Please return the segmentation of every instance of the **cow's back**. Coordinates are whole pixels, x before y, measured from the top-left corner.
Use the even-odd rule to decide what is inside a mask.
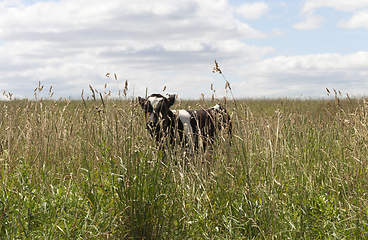
[[[226,129],[228,132],[228,134],[231,134],[231,124],[230,117],[226,111],[221,105],[217,104],[217,105],[211,108],[206,109],[190,110],[172,110],[173,113],[178,121],[178,125],[182,124],[184,129],[179,129],[179,131],[182,130],[186,136],[186,138],[189,143],[191,148],[198,148],[199,144],[205,148],[208,142],[212,145],[216,132],[222,129]]]

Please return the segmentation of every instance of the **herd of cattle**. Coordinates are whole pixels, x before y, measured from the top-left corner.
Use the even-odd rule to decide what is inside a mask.
[[[138,97],[139,103],[144,111],[148,130],[152,136],[159,143],[168,142],[171,144],[179,144],[182,146],[188,146],[192,152],[200,147],[206,148],[207,145],[212,145],[218,132],[223,130],[226,135],[231,135],[231,122],[230,117],[225,108],[217,103],[213,108],[193,110],[170,110],[170,107],[174,104],[176,97],[175,93],[166,97],[160,94],[153,94],[146,98]]]

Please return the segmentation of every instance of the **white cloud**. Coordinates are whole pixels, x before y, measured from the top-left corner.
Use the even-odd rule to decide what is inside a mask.
[[[192,0],[184,0],[180,2],[164,1],[127,1],[120,1],[114,0],[106,2],[101,0],[87,1],[77,1],[65,0],[58,2],[42,2],[29,6],[1,9],[0,38],[8,40],[17,39],[22,36],[26,38],[33,37],[52,38],[55,34],[64,33],[71,37],[80,38],[86,36],[87,31],[93,30],[99,38],[108,38],[107,34],[114,34],[119,33],[120,38],[126,34],[130,37],[140,37],[144,34],[151,34],[149,41],[153,41],[158,38],[168,40],[173,38],[206,36],[211,33],[215,37],[224,38],[224,34],[230,34],[237,37],[246,38],[253,38],[266,37],[264,34],[235,19],[226,1],[208,0],[204,1]],[[62,37],[59,41],[65,41]]]
[[[233,91],[238,97],[259,95],[266,96],[300,93],[313,95],[325,87],[347,84],[346,92],[350,89],[361,91],[366,88],[367,70],[367,52],[361,52],[350,55],[326,54],[286,57],[282,56],[266,59],[267,54],[277,52],[273,47],[263,45],[254,46],[247,44],[247,39],[262,39],[272,36],[277,36],[285,31],[276,29],[266,34],[237,19],[233,14],[237,14],[226,0],[139,1],[65,0],[54,2],[41,2],[31,5],[26,5],[19,1],[0,1],[0,92],[4,89],[17,95],[30,97],[39,80],[47,89],[51,84],[55,93],[55,98],[72,96],[78,98],[83,88],[86,96],[89,91],[89,84],[101,91],[106,81],[111,90],[117,92],[116,81],[103,76],[108,72],[118,74],[120,89],[126,78],[129,83],[129,96],[144,94],[147,86],[149,93],[162,91],[163,86],[167,86],[167,91],[177,93],[181,98],[196,97],[203,91],[207,97],[211,94],[209,87],[211,83],[219,84],[222,77],[211,73],[215,58],[231,83]],[[302,13],[307,20],[294,26],[299,29],[308,29],[320,27],[323,20],[321,16],[313,15],[316,8],[312,7],[306,13]],[[267,13],[265,5],[261,4],[254,16],[260,16]],[[353,23],[345,21],[346,27]],[[222,94],[218,85],[218,93]]]
[[[182,80],[184,75],[195,75],[195,79],[208,79],[208,73],[211,73],[214,58],[230,69],[234,68],[233,63],[256,61],[274,49],[269,47],[256,47],[245,44],[242,40],[249,38],[264,38],[268,35],[263,33],[236,19],[230,6],[226,0],[216,0],[150,1],[126,1],[112,0],[107,2],[100,0],[62,0],[57,2],[40,2],[29,6],[19,3],[9,9],[9,3],[0,2],[0,41],[5,41],[4,45],[0,46],[0,89],[23,95],[32,96],[33,90],[40,80],[45,85],[52,85],[56,95],[79,97],[82,88],[87,90],[89,85],[102,87],[108,80],[103,76],[108,72],[117,73],[120,79],[128,79],[132,90],[135,85],[135,92],[144,92],[146,87],[158,91],[168,83],[175,84],[188,96],[194,96],[184,90],[190,88],[194,89],[196,84]]]
[[[356,28],[361,27],[368,28],[368,9],[364,9],[355,13],[350,19],[346,20],[341,20],[338,25],[339,27],[348,28]]]
[[[353,0],[349,1],[343,0],[307,0],[304,4],[300,12],[302,15],[306,16],[306,20],[300,23],[295,24],[293,27],[298,29],[305,30],[316,28],[320,28],[323,20],[323,16],[314,16],[314,11],[320,8],[327,7],[335,9],[339,11],[349,12],[353,11],[354,13],[353,17],[348,20],[341,20],[338,24],[339,27],[347,28],[368,27],[368,14],[367,9],[361,10],[363,8],[368,8],[368,0]]]
[[[244,3],[237,8],[236,11],[238,13],[244,18],[247,19],[257,19],[264,15],[268,13],[269,8],[267,4],[263,2],[256,2],[254,3]]]
[[[236,58],[245,60],[248,59],[248,61],[261,59],[260,58],[263,56],[275,50],[271,47],[260,47],[250,46],[242,42],[235,40],[223,40],[225,41],[220,41],[212,44],[212,49],[219,52],[227,54],[231,54],[234,56],[239,56]],[[242,55],[246,52],[247,56]]]
[[[344,11],[352,11],[357,10],[364,7],[368,7],[368,0],[348,0],[350,1],[344,0],[307,0],[304,4],[301,11],[303,13],[308,13],[316,9],[324,7],[328,7],[333,8],[337,10]]]
[[[303,56],[289,56],[291,57],[280,56],[256,62],[239,69],[238,74],[244,77],[247,80],[240,83],[234,84],[233,88],[237,93],[242,92],[251,97],[259,95],[278,96],[282,95],[291,96],[293,92],[297,95],[320,97],[325,95],[324,88],[335,88],[350,94],[355,93],[362,93],[362,89],[368,88],[368,83],[366,80],[368,76],[368,52],[358,52],[356,53],[347,55],[333,54],[314,54]]]
[[[167,51],[200,51],[204,50],[204,48],[202,44],[194,42],[175,41],[164,44],[164,49]]]
[[[320,28],[322,27],[321,23],[324,21],[324,17],[319,15],[314,15],[312,11],[311,13],[308,13],[306,18],[304,21],[294,24],[293,27],[294,28],[301,30],[307,30]]]

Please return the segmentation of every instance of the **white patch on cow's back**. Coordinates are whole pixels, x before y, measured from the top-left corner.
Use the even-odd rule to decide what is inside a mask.
[[[194,150],[193,135],[193,130],[191,124],[190,125],[191,115],[185,110],[172,110],[172,112],[178,116],[183,125],[185,135],[189,142],[191,154]]]
[[[183,124],[189,124],[187,125],[192,126],[190,125],[190,121],[191,115],[185,110],[178,110],[177,113],[178,111],[178,115],[180,119]]]
[[[153,97],[149,97],[148,100],[151,104],[153,108],[156,108],[157,104],[164,99],[162,98],[164,97],[159,97],[151,96]]]

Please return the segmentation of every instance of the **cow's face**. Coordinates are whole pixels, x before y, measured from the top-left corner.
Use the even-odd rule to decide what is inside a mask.
[[[158,134],[161,130],[166,131],[168,124],[168,117],[169,109],[175,101],[175,95],[171,95],[167,98],[159,94],[151,94],[147,99],[138,97],[139,102],[145,114],[145,118],[147,123],[147,127],[151,133]]]

